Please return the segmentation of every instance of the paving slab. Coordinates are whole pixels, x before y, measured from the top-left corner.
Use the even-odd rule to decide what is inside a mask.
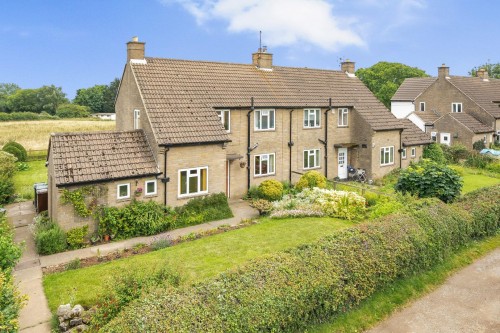
[[[409,306],[394,314],[389,318],[368,332],[373,333],[391,332],[404,333],[453,333],[500,332],[500,249],[496,249],[491,253],[475,262],[452,276],[440,287],[433,292],[416,301]]]

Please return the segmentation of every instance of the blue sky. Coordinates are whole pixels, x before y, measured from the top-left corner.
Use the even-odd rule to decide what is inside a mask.
[[[133,35],[146,42],[146,56],[243,63],[250,63],[251,55],[259,46],[259,29],[263,32],[263,43],[274,56],[274,65],[333,69],[338,69],[340,60],[347,58],[356,62],[356,68],[368,67],[380,61],[399,62],[425,70],[428,74],[436,75],[437,67],[443,63],[449,65],[451,75],[466,75],[472,67],[488,62],[500,63],[500,23],[498,19],[500,3],[496,1],[440,0],[43,0],[0,0],[0,83],[14,82],[24,88],[34,88],[51,84],[62,87],[69,97],[73,98],[77,89],[107,83],[121,76],[126,57],[125,44]]]

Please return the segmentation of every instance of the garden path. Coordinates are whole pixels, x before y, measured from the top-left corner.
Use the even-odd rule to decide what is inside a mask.
[[[99,253],[103,255],[112,252],[131,248],[137,244],[149,244],[161,238],[175,239],[193,232],[197,232],[214,229],[221,225],[238,225],[242,219],[257,217],[259,213],[244,200],[230,200],[229,204],[235,217],[227,219],[169,231],[155,236],[139,237],[121,241],[107,243],[81,249],[45,256],[40,256],[36,254],[34,241],[28,225],[32,222],[35,212],[31,202],[25,202],[13,204],[6,207],[8,220],[15,227],[15,242],[25,242],[25,248],[22,256],[14,272],[15,279],[19,286],[20,292],[28,296],[28,301],[26,305],[21,311],[19,319],[20,323],[20,333],[49,333],[51,314],[43,289],[42,280],[42,268],[54,265],[65,264],[76,258],[82,259],[95,256]]]

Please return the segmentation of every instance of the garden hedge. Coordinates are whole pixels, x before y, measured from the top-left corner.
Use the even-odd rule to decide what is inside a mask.
[[[387,216],[379,220],[342,231],[314,243],[264,257],[196,285],[177,289],[172,287],[159,288],[133,302],[101,331],[107,332],[191,332],[195,331],[212,332],[285,332],[303,331],[311,323],[323,321],[356,305],[375,291],[395,279],[424,270],[446,259],[451,253],[472,240],[497,233],[500,225],[500,185],[492,188],[469,194],[456,203],[447,205],[435,199],[415,201],[406,213]]]

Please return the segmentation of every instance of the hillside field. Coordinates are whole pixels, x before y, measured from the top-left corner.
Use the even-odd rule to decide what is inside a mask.
[[[48,144],[50,133],[57,132],[73,132],[115,130],[115,121],[103,120],[77,119],[62,119],[60,120],[19,121],[11,122],[0,122],[0,146],[10,140],[15,140],[24,146],[28,150],[47,150]]]

